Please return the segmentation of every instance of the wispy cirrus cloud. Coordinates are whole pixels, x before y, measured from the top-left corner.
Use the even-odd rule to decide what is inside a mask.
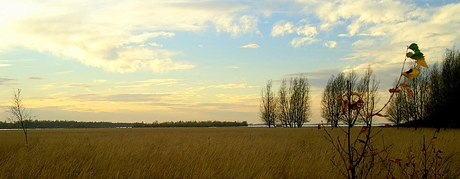
[[[41,80],[44,78],[40,77],[28,77],[29,80]]]
[[[6,78],[0,78],[0,85],[7,85],[14,84],[17,80],[16,79]]]
[[[12,65],[10,60],[0,60],[0,67],[8,67]]]
[[[250,86],[244,83],[237,84],[231,83],[230,84],[214,85],[208,86],[208,88],[212,88],[225,89],[233,89],[242,88],[240,89],[245,88],[254,88],[258,86]]]

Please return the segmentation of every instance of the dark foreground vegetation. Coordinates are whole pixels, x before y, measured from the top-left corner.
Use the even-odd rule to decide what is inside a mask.
[[[57,120],[53,121],[49,120],[32,120],[30,121],[26,121],[28,128],[130,128],[153,127],[229,127],[246,126],[248,125],[246,121],[241,122],[213,121],[190,121],[164,122],[158,123],[160,122],[146,123],[142,122],[132,123],[123,123],[101,122],[83,122],[73,121]],[[0,129],[18,129],[22,127],[19,122],[0,122]]]

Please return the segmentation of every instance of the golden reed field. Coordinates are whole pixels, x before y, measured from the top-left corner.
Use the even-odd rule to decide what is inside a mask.
[[[343,178],[331,161],[339,158],[337,152],[325,138],[327,132],[313,128],[164,128],[134,128],[130,129],[63,129],[29,130],[29,149],[26,148],[22,131],[0,131],[0,178],[154,178],[307,178]],[[428,139],[432,137],[435,129],[377,128],[373,129],[383,130],[374,139],[376,145],[384,144],[393,146],[389,153],[389,157],[399,157],[404,161],[410,147],[419,152],[424,135]],[[460,152],[460,130],[442,130],[437,134],[436,147],[443,150],[443,155],[447,155]],[[328,130],[333,137],[338,136],[342,139],[346,136],[338,129]],[[451,160],[453,166],[460,166],[460,154],[456,154]],[[359,133],[359,127],[355,127],[355,133]]]

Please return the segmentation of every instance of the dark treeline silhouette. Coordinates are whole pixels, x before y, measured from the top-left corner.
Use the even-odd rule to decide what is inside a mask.
[[[49,120],[29,120],[31,121],[26,121],[26,126],[29,128],[105,128],[126,127],[132,127],[134,123],[122,123],[100,122],[87,122],[75,121],[57,120],[53,121]],[[11,129],[20,128],[20,125],[16,122],[0,122],[0,128],[7,129]]]
[[[31,120],[27,122],[27,127],[30,128],[105,128],[142,127],[223,127],[244,126],[248,125],[246,121],[241,122],[213,121],[188,121],[168,122],[164,122],[160,123],[156,122],[150,123],[123,123],[101,122],[89,122],[73,121],[57,120],[53,121],[49,120]],[[4,122],[0,121],[0,129],[17,129],[22,128],[18,122]]]
[[[168,122],[164,122],[160,123],[156,122],[150,123],[134,123],[132,127],[233,127],[248,126],[247,122],[246,121],[240,122],[234,121],[236,122],[220,121],[181,121],[173,122],[175,121],[172,121]]]
[[[457,104],[460,99],[460,80],[457,79],[460,77],[460,50],[454,49],[447,49],[442,62],[436,63],[429,68],[429,70],[423,71],[416,78],[411,80],[406,79],[401,81],[411,87],[410,93],[406,90],[401,90],[389,105],[387,111],[390,116],[388,119],[399,126],[412,127],[434,127],[439,129],[442,128],[460,128],[459,121],[457,116],[458,104]]]

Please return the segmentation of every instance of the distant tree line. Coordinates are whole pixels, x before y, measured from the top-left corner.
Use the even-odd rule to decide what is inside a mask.
[[[133,127],[131,126],[135,123],[123,123],[101,122],[89,122],[58,120],[28,120],[30,121],[26,121],[27,128],[105,128],[126,127]],[[13,122],[8,122],[4,121],[6,122],[0,122],[0,128],[5,129],[11,129],[20,128],[20,124],[17,121]]]
[[[245,121],[240,122],[234,121],[235,122],[223,121],[171,121],[169,122],[163,122],[159,123],[159,122],[147,123],[143,123],[143,122],[139,123],[135,123],[131,126],[133,127],[245,127],[249,124]]]
[[[106,128],[129,127],[221,127],[244,126],[248,126],[247,121],[239,122],[213,121],[188,121],[168,122],[164,122],[160,123],[156,122],[150,123],[123,123],[101,122],[89,122],[73,121],[57,120],[53,121],[49,120],[29,120],[24,122],[26,122],[27,128]],[[4,122],[0,121],[0,129],[20,129],[21,125],[19,121],[11,122]]]

